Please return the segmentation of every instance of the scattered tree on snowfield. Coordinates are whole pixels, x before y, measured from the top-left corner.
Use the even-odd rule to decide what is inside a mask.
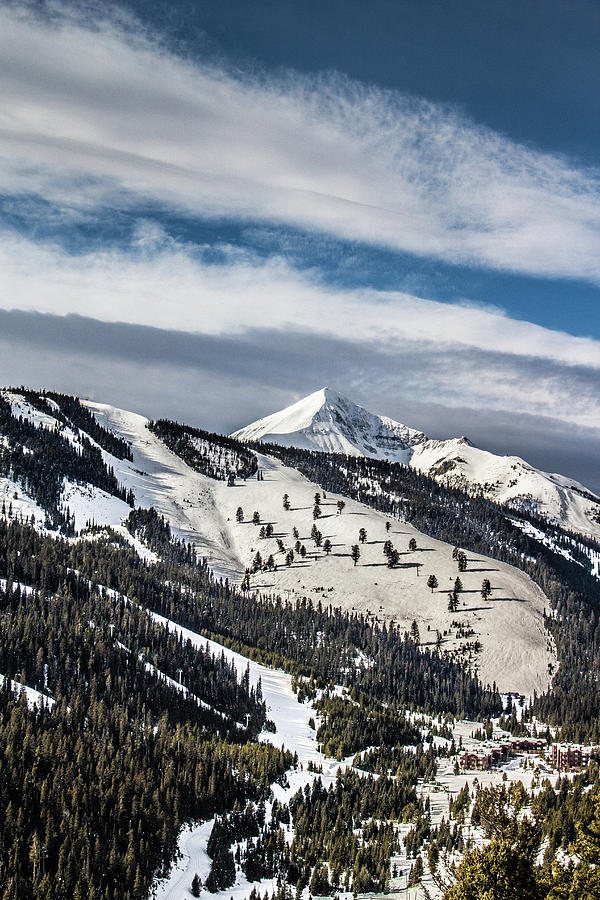
[[[390,568],[394,568],[398,566],[400,561],[400,556],[399,551],[392,547],[391,551],[387,554],[388,566]]]
[[[431,590],[432,595],[434,591],[438,586],[438,581],[437,577],[433,574],[431,574],[428,578],[427,583],[427,585]]]

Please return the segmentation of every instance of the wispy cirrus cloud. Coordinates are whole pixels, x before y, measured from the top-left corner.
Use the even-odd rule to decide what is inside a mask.
[[[85,20],[82,15],[63,7],[48,22],[33,15],[29,7],[12,4],[0,10],[0,77],[3,100],[0,116],[0,191],[36,195],[64,208],[93,208],[154,203],[198,217],[231,217],[289,225],[452,262],[539,275],[600,281],[600,183],[598,172],[579,168],[566,160],[519,145],[473,123],[454,111],[338,77],[250,76],[178,56],[127,25]]]

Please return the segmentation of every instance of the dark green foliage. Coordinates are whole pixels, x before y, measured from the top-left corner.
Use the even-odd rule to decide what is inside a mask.
[[[585,900],[600,897],[600,874],[597,865],[600,854],[600,783],[597,764],[592,764],[587,770],[571,779],[565,777],[558,782],[555,790],[548,781],[536,796],[530,798],[521,783],[515,783],[509,788],[503,787],[479,789],[471,817],[471,823],[482,826],[490,843],[482,848],[468,852],[457,871],[454,885],[445,892],[445,900],[478,900],[483,896],[499,900],[522,900]],[[556,853],[559,848],[569,854],[569,862],[556,862]],[[522,817],[521,809],[531,803],[531,816]],[[539,849],[544,838],[543,864],[539,864]]]
[[[485,690],[459,666],[429,650],[421,651],[397,629],[368,622],[364,616],[314,606],[309,599],[290,604],[278,600],[258,599],[232,590],[227,583],[216,582],[204,564],[194,562],[192,551],[174,543],[175,560],[165,551],[165,559],[155,566],[148,566],[118,536],[70,545],[39,537],[31,529],[16,530],[31,552],[9,555],[4,566],[0,556],[0,575],[27,584],[43,570],[43,576],[55,591],[69,568],[76,570],[83,576],[138,599],[141,604],[201,633],[218,635],[237,650],[254,648],[262,661],[284,666],[293,673],[316,676],[325,685],[331,680],[353,686],[367,697],[436,712],[441,710],[473,716],[491,716],[501,707],[498,695]],[[132,521],[150,526],[158,547],[167,540],[166,526],[153,511],[136,511]],[[8,537],[11,526],[0,521],[0,541]],[[355,666],[358,653],[368,657],[369,667]]]
[[[245,809],[215,820],[206,852],[212,857],[215,877],[205,884],[209,890],[217,889],[224,860],[237,842],[236,855],[249,882],[268,877],[283,877],[299,891],[308,885],[311,893],[328,894],[344,885],[355,890],[385,890],[389,884],[391,854],[398,849],[393,822],[410,818],[419,812],[421,807],[410,778],[398,773],[398,779],[362,777],[351,771],[338,774],[336,783],[326,790],[319,778],[296,793],[288,806],[274,802],[270,822],[265,823],[264,810],[249,803]],[[291,845],[286,838],[285,828],[291,826],[294,833]]]
[[[60,412],[69,425],[76,430],[78,429],[86,434],[108,453],[117,458],[131,461],[133,457],[130,444],[110,431],[99,423],[91,411],[81,404],[78,398],[53,392],[44,392],[41,397],[51,399],[59,406]],[[57,417],[57,412],[53,409],[50,414]]]
[[[354,700],[325,694],[315,705],[319,715],[324,719],[317,732],[317,738],[323,747],[323,751],[327,756],[340,759],[369,746],[393,746],[399,744],[417,744],[420,738],[419,732],[408,723],[405,718],[379,704],[367,701],[365,697]]]
[[[24,700],[14,700],[6,682],[0,694],[0,884],[3,898],[101,898],[123,900],[146,897],[152,874],[170,863],[180,825],[186,820],[207,818],[249,798],[258,802],[292,762],[290,755],[266,745],[246,743],[248,734],[234,723],[249,712],[251,733],[256,734],[264,724],[265,711],[261,696],[236,679],[235,672],[223,657],[212,657],[154,623],[144,609],[94,585],[61,563],[76,548],[80,564],[97,542],[73,544],[49,540],[15,523],[2,526],[2,569],[9,560],[8,585],[0,594],[0,671],[55,698],[53,709],[29,711]],[[22,560],[21,576],[38,590],[27,594],[12,580],[13,560]],[[176,680],[178,672],[193,696],[181,694],[157,674],[157,669]],[[196,696],[211,706],[199,705]]]
[[[420,807],[414,787],[403,779],[375,778],[361,776],[350,770],[337,775],[336,783],[326,790],[318,778],[309,786],[297,793],[289,803],[294,826],[294,837],[290,850],[290,866],[286,877],[293,884],[308,884],[307,869],[328,862],[331,869],[331,885],[334,890],[344,884],[362,891],[366,882],[371,890],[385,890],[389,883],[391,854],[397,851],[397,841],[392,822],[406,820]],[[355,833],[355,829],[360,829],[360,837]],[[320,870],[317,879],[321,878]]]
[[[479,900],[484,897],[494,900],[545,900],[549,886],[542,870],[535,864],[542,836],[541,829],[528,818],[518,818],[516,812],[510,808],[508,795],[504,788],[490,788],[480,792],[477,802],[479,807],[478,816],[488,833],[491,842],[483,847],[467,851],[457,870],[454,884],[444,895],[445,900]]]
[[[74,430],[83,432],[107,452],[119,459],[126,459],[131,461],[133,457],[130,444],[100,424],[92,412],[85,407],[76,397],[51,391],[36,392],[22,387],[8,390],[23,397],[30,405]]]
[[[187,463],[192,469],[217,480],[226,480],[232,472],[236,477],[246,479],[257,473],[258,465],[256,455],[239,442],[227,437],[164,419],[148,422],[148,428],[161,439],[168,448]]]
[[[427,782],[436,775],[437,754],[432,746],[424,753],[422,745],[418,744],[416,748],[406,749],[401,745],[376,747],[357,754],[352,762],[354,766],[370,773],[404,777],[414,784],[420,778]]]
[[[132,510],[124,524],[129,532],[151,550],[160,556],[164,562],[177,566],[195,566],[197,562],[195,551],[190,545],[172,538],[170,526],[163,517],[158,515],[152,506],[150,509],[139,508]]]

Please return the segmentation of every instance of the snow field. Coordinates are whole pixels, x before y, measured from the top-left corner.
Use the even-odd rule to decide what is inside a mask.
[[[321,503],[322,515],[314,524],[334,546],[329,556],[312,541],[314,495],[322,490],[273,458],[258,455],[264,480],[250,479],[231,488],[218,481],[214,486],[217,503],[227,520],[230,546],[249,567],[258,550],[264,562],[273,553],[278,571],[257,573],[251,576],[251,589],[291,599],[306,597],[324,604],[395,622],[408,631],[413,620],[418,622],[422,643],[433,647],[437,632],[450,632],[452,621],[458,621],[475,634],[466,638],[456,637],[457,629],[443,638],[442,650],[453,651],[466,642],[481,641],[482,651],[473,657],[483,683],[497,683],[502,689],[528,694],[546,689],[549,681],[549,665],[555,665],[555,657],[542,621],[547,599],[529,577],[515,568],[477,554],[468,553],[468,570],[460,574],[452,557],[453,547],[419,532],[408,524],[398,522],[346,497],[342,515],[337,514],[338,495],[328,495]],[[294,527],[308,552],[304,560],[296,553],[293,565],[285,566],[285,555],[278,550],[277,539],[283,540],[286,550],[295,547]],[[448,613],[448,595],[458,574],[464,586],[456,613]],[[388,538],[401,554],[400,567],[389,569],[383,553],[383,544]],[[261,539],[251,516],[258,510],[262,524],[271,523],[274,530],[273,538]],[[493,587],[490,601],[482,601],[480,594],[482,579],[489,578]],[[358,543],[361,556],[355,567],[350,557],[350,548]],[[430,574],[437,576],[438,586],[433,592],[426,585]],[[289,494],[291,508],[287,513],[282,506],[283,493]],[[359,529],[366,528],[368,540],[359,544]],[[244,523],[236,522],[237,506],[244,510]],[[411,553],[407,548],[412,537],[416,540],[418,549]]]

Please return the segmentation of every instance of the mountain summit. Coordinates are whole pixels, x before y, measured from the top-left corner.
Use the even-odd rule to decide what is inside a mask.
[[[538,470],[517,456],[502,456],[477,448],[465,437],[431,441],[424,433],[397,422],[388,417],[371,413],[331,388],[325,387],[282,410],[259,420],[235,432],[232,436],[243,441],[261,441],[291,447],[375,458],[406,464],[446,484],[482,496],[513,509],[537,515],[580,533],[600,537],[600,499],[583,485],[568,477]]]
[[[333,389],[326,387],[313,393],[282,410],[259,420],[235,432],[232,437],[245,441],[262,441],[305,449],[384,459],[407,464],[411,458],[413,446],[427,441],[426,435],[384,416],[376,415],[359,406]]]

